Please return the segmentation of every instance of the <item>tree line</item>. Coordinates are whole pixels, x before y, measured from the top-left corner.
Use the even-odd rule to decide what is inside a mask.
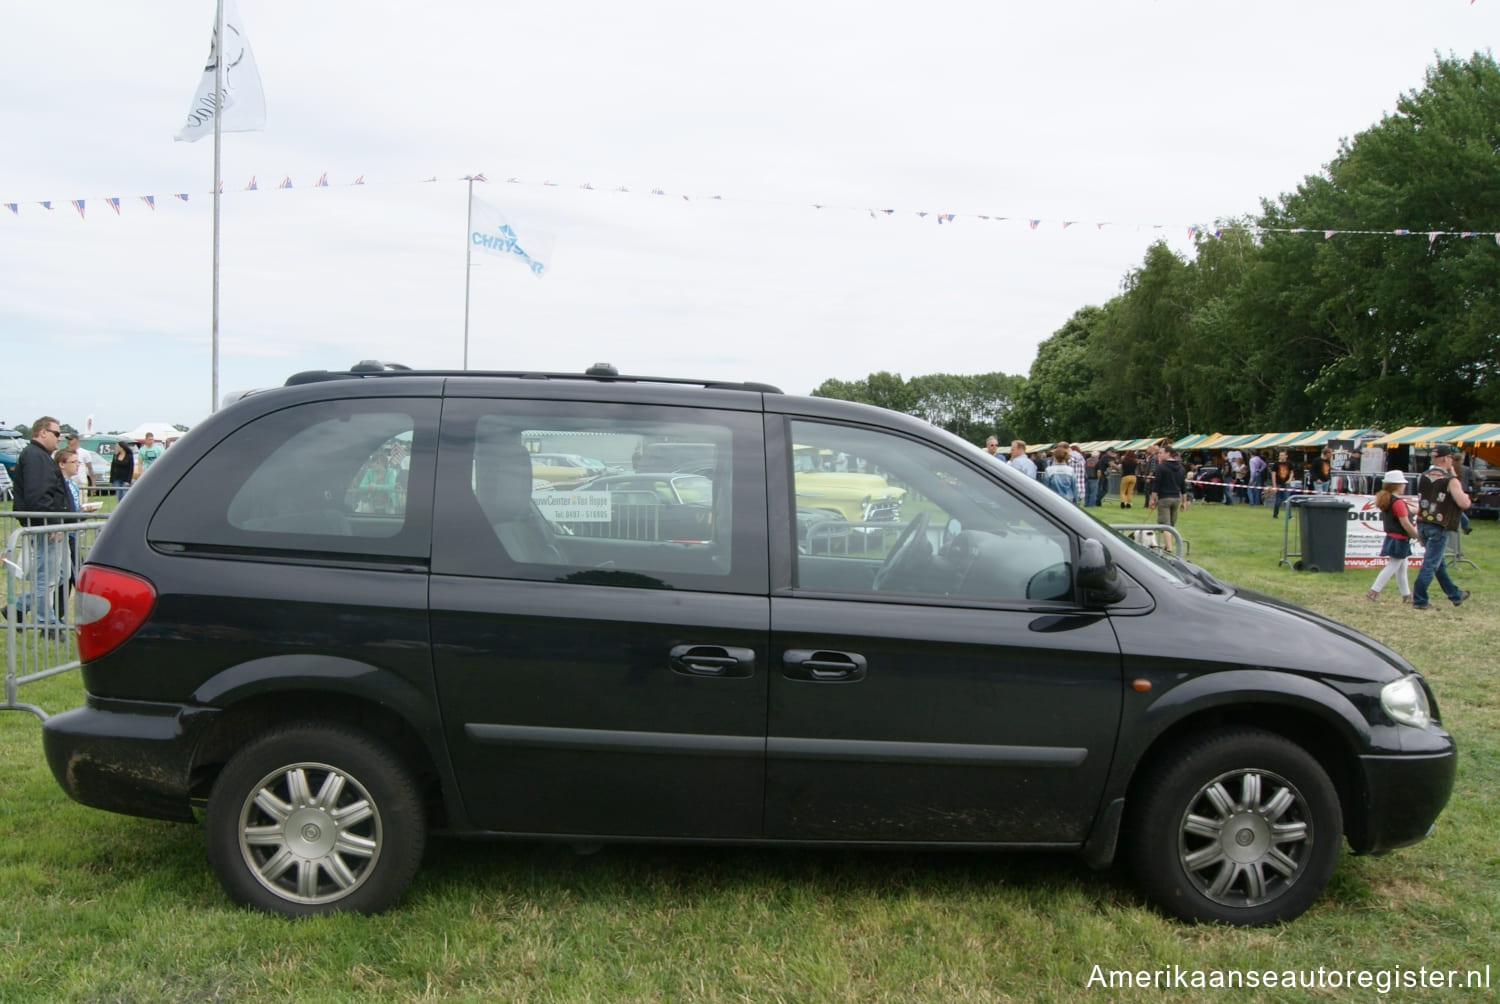
[[[1034,442],[1213,432],[1287,431],[1318,428],[1382,428],[1500,420],[1500,194],[1500,67],[1487,52],[1467,59],[1441,58],[1426,73],[1424,86],[1400,96],[1395,111],[1352,139],[1341,140],[1335,158],[1289,193],[1263,200],[1258,217],[1219,221],[1218,234],[1198,234],[1191,259],[1155,243],[1122,281],[1120,294],[1101,306],[1084,306],[1040,346],[1028,375],[873,374],[861,381],[826,380],[813,394],[873,403],[915,415],[978,443],[991,434]]]

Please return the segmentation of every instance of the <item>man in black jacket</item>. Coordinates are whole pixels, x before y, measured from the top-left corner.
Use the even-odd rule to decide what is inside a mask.
[[[61,433],[57,419],[45,415],[32,425],[32,440],[22,451],[15,468],[14,510],[18,512],[73,512],[70,494],[62,473],[52,456],[59,444]],[[31,618],[38,627],[55,628],[61,624],[54,603],[63,558],[68,554],[61,531],[29,537],[32,544],[25,566],[32,579],[31,588],[18,599],[18,608],[24,612],[29,610]],[[55,521],[40,517],[21,517],[26,526],[44,525]]]
[[[1185,473],[1176,450],[1169,446],[1163,446],[1160,452],[1156,471],[1154,488],[1150,496],[1150,503],[1156,506],[1157,523],[1175,526],[1179,509],[1184,503]]]

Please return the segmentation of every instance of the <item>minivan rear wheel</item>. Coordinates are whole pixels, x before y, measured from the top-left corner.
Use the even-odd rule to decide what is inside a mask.
[[[1168,753],[1134,786],[1141,793],[1132,810],[1129,852],[1138,882],[1149,897],[1164,909],[1188,921],[1259,925],[1289,920],[1303,913],[1323,891],[1336,865],[1342,847],[1342,814],[1337,792],[1326,772],[1306,750],[1281,736],[1266,731],[1246,729],[1197,739]]]
[[[285,726],[250,743],[230,759],[212,787],[204,825],[209,860],[222,886],[235,902],[270,912],[296,916],[342,911],[375,913],[391,905],[407,887],[420,863],[427,831],[419,790],[402,760],[380,741],[363,732],[335,724],[301,723]]]

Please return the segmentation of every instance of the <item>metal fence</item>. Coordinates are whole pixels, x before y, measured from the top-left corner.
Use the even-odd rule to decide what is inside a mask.
[[[19,701],[20,686],[74,669],[79,666],[75,632],[76,616],[72,595],[75,578],[106,519],[92,514],[23,513],[0,512],[0,530],[4,535],[0,561],[4,568],[5,586],[3,620],[6,667],[3,700],[0,710],[24,710],[44,719],[48,716],[40,707]],[[46,517],[52,524],[28,527],[20,524],[30,517]]]

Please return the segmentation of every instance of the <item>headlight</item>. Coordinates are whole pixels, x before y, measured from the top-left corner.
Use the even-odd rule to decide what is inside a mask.
[[[1425,690],[1416,677],[1409,675],[1384,686],[1381,691],[1381,706],[1390,717],[1399,723],[1419,728],[1425,728],[1431,723],[1431,714]]]

